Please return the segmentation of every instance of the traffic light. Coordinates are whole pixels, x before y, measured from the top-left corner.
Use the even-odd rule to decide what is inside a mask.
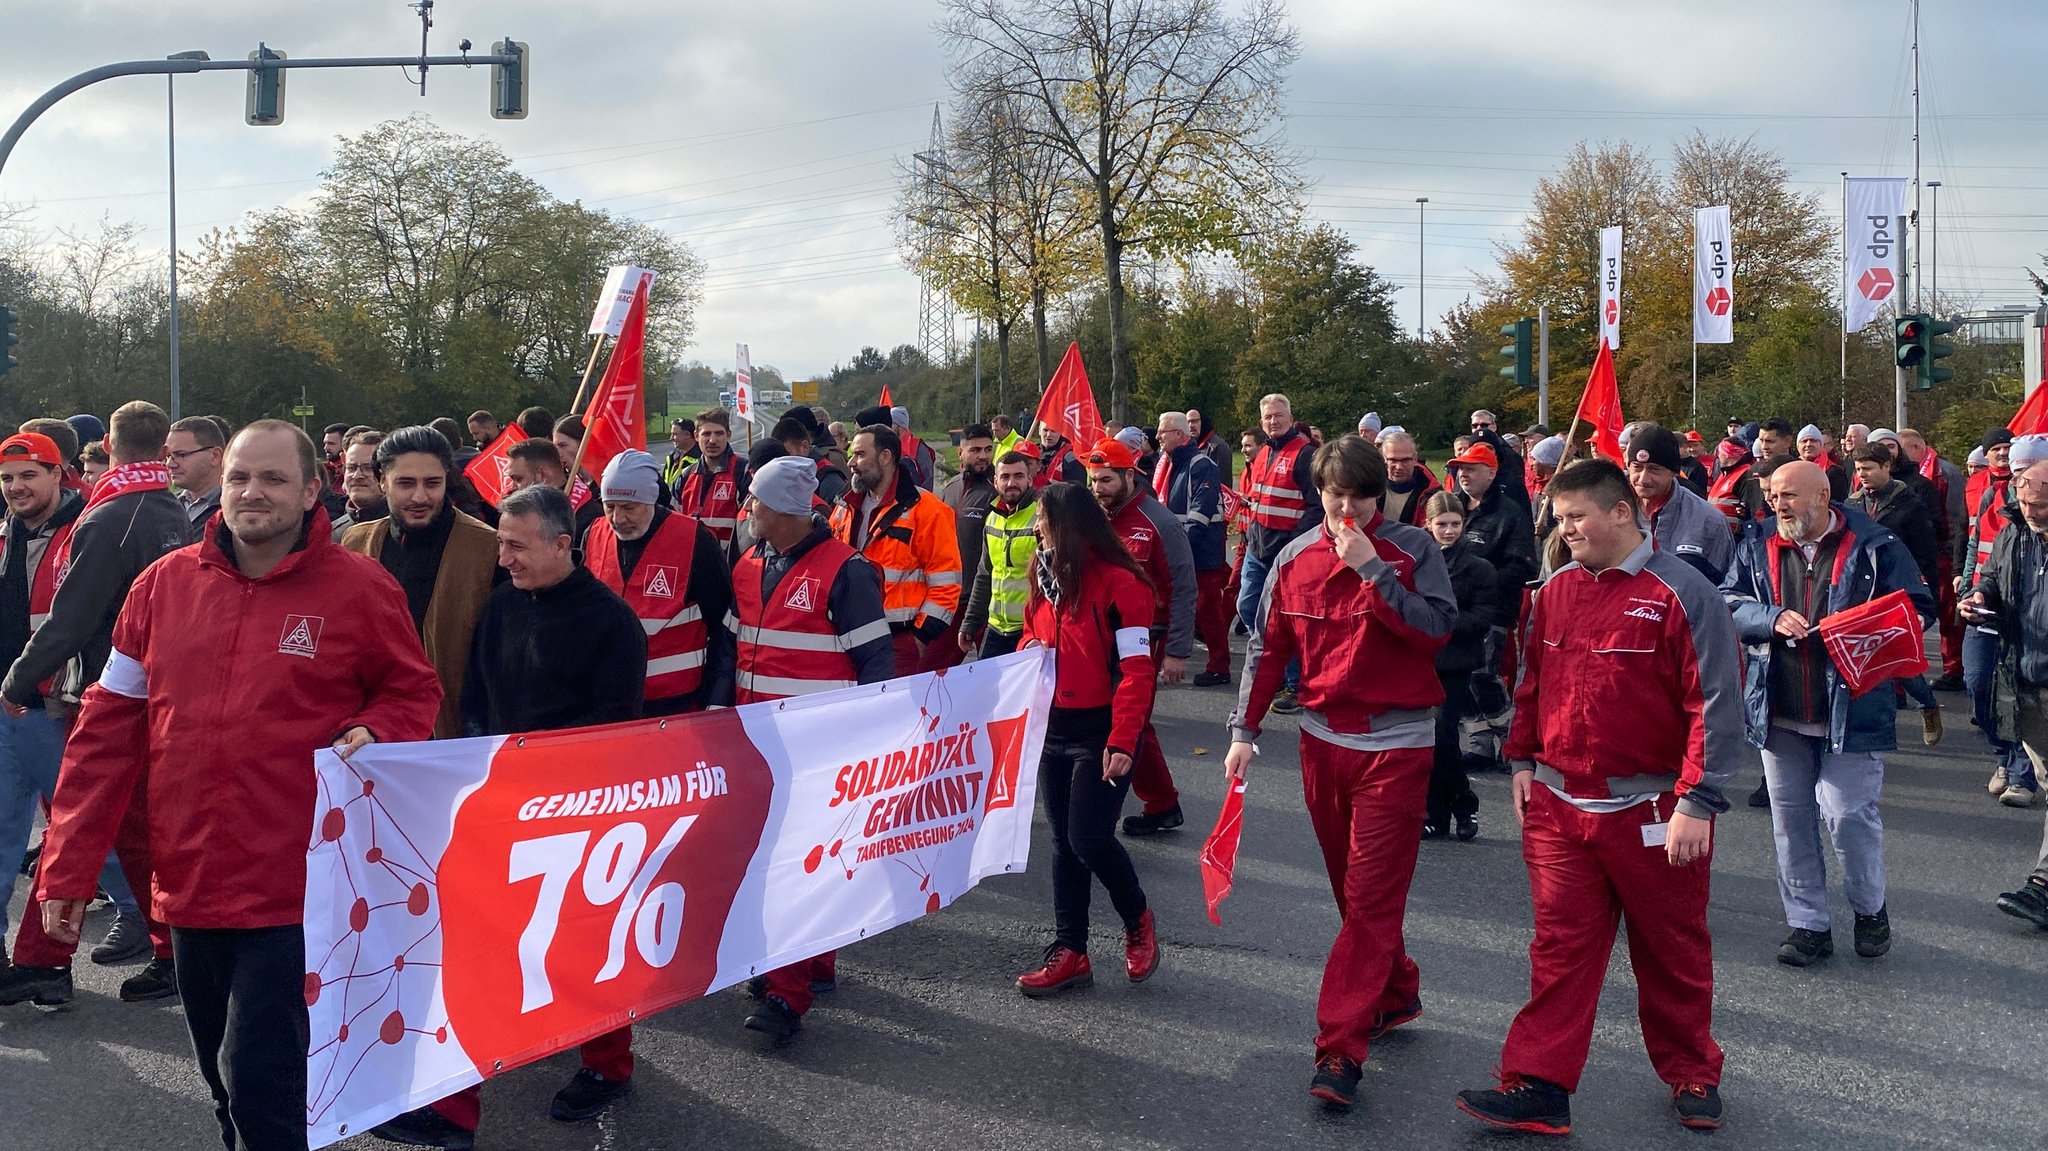
[[[282,123],[285,77],[285,70],[273,67],[258,67],[248,71],[247,93],[245,104],[245,119],[248,124],[256,126],[272,126]],[[260,44],[258,50],[249,54],[247,60],[262,62],[286,59],[285,54]]]
[[[9,308],[0,304],[0,374],[4,374],[18,365],[18,360],[12,352],[19,340],[14,330],[17,322],[17,315]]]
[[[1928,322],[1927,317],[1917,314],[1900,315],[1894,322],[1895,362],[1899,368],[1917,372],[1926,353],[1926,348],[1923,339]]]
[[[1511,379],[1518,387],[1530,388],[1535,385],[1533,366],[1533,349],[1535,321],[1525,317],[1511,324],[1501,325],[1500,332],[1502,336],[1510,338],[1513,342],[1502,347],[1501,354],[1509,358],[1512,363],[1499,369],[1500,376]]]
[[[494,55],[508,55],[516,57],[516,63],[493,65],[491,91],[491,116],[498,119],[524,119],[527,115],[527,98],[530,62],[530,52],[526,43],[512,41],[508,39],[494,43],[492,50]]]
[[[1918,368],[1918,386],[1920,390],[1931,390],[1934,384],[1949,380],[1954,375],[1950,368],[1938,365],[1938,361],[1954,354],[1954,344],[1940,342],[1939,338],[1953,332],[1956,327],[1954,323],[1924,316],[1918,340],[1922,351]]]

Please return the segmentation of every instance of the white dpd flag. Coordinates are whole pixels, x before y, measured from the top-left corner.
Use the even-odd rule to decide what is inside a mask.
[[[1601,229],[1601,252],[1598,272],[1600,292],[1600,333],[1610,349],[1618,349],[1621,313],[1622,227],[1618,225]]]
[[[1693,342],[1697,344],[1728,344],[1733,342],[1733,302],[1732,283],[1733,255],[1729,206],[1724,205],[1697,209],[1695,224],[1695,259],[1693,301]]]
[[[1844,190],[1843,266],[1844,330],[1851,334],[1864,328],[1894,296],[1898,286],[1894,268],[1902,240],[1900,222],[1905,210],[1906,179],[1900,178],[1847,178]]]

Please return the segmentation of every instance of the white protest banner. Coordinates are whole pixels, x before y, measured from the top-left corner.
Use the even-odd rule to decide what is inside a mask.
[[[620,333],[640,283],[644,280],[650,283],[656,274],[653,270],[627,265],[618,265],[610,269],[594,310],[587,334],[617,337]]]

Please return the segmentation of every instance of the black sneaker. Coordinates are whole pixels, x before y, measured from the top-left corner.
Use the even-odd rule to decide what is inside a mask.
[[[1692,1130],[1717,1130],[1721,1124],[1722,1107],[1716,1086],[1701,1084],[1678,1084],[1672,1086],[1672,1108],[1679,1124]]]
[[[1887,953],[1891,945],[1891,936],[1887,908],[1882,907],[1872,915],[1855,915],[1854,920],[1854,945],[1856,953],[1862,958],[1877,958]]]
[[[746,1029],[764,1034],[778,1044],[788,1043],[800,1029],[802,1024],[802,1017],[777,995],[770,994],[764,997],[760,1006],[747,1016],[743,1025]]]
[[[451,1151],[473,1151],[475,1144],[474,1132],[457,1125],[429,1107],[423,1107],[404,1113],[372,1128],[370,1134],[385,1141],[410,1146],[441,1148]]]
[[[1358,1085],[1363,1074],[1359,1064],[1343,1056],[1331,1054],[1319,1057],[1309,1088],[1309,1094],[1324,1103],[1328,1108],[1340,1112],[1349,1112],[1356,1103]]]
[[[2048,884],[2031,879],[2014,891],[2000,894],[1995,902],[1998,909],[2007,914],[2030,922],[2039,928],[2048,929]]]
[[[1935,691],[1957,693],[1966,691],[1966,683],[1962,677],[1945,675],[1932,681],[1929,686]]]
[[[1147,813],[1126,817],[1121,824],[1125,836],[1144,836],[1159,832],[1175,830],[1184,825],[1183,809],[1177,804],[1172,808],[1156,813]]]
[[[1476,838],[1479,832],[1479,826],[1475,815],[1455,816],[1455,836],[1458,841],[1468,842]]]
[[[1302,707],[1298,699],[1298,689],[1291,687],[1283,687],[1276,695],[1269,708],[1271,712],[1281,715],[1295,715],[1301,713]]]
[[[1569,1093],[1556,1085],[1539,1079],[1517,1078],[1505,1080],[1497,1089],[1460,1091],[1455,1104],[1461,1111],[1490,1124],[1519,1132],[1561,1136],[1571,1133]]]
[[[1426,821],[1421,827],[1421,839],[1425,841],[1435,839],[1446,839],[1449,835],[1449,830],[1440,824]]]
[[[97,965],[117,965],[141,958],[151,953],[152,945],[146,925],[140,916],[118,916],[101,942],[90,950],[90,960]]]
[[[758,1001],[766,997],[768,986],[768,980],[766,976],[754,976],[745,981],[743,985],[746,995],[750,998]]]
[[[812,980],[809,985],[809,989],[814,996],[836,992],[836,977],[832,979]]]
[[[1790,966],[1803,968],[1817,963],[1832,955],[1833,948],[1831,931],[1814,931],[1806,929],[1794,929],[1778,950],[1776,957],[1779,963]]]
[[[127,1002],[141,1002],[178,996],[175,967],[172,959],[152,959],[142,971],[124,981],[119,992],[120,999]]]
[[[1377,1042],[1392,1030],[1405,1025],[1421,1017],[1423,1013],[1423,1006],[1418,996],[1404,1007],[1392,1014],[1377,1014],[1368,1033],[1368,1042]]]
[[[629,1094],[632,1086],[630,1079],[613,1080],[589,1068],[583,1068],[554,1096],[549,1112],[553,1119],[566,1122],[579,1122],[596,1118],[612,1102]]]
[[[1755,808],[1767,808],[1770,804],[1767,780],[1759,783],[1758,787],[1748,797],[1748,806]]]
[[[68,1002],[73,996],[72,974],[69,967],[54,968],[13,966],[0,975],[0,1007],[30,1001],[39,1006],[57,1006]]]
[[[1212,672],[1205,671],[1194,675],[1192,682],[1195,687],[1209,687],[1226,685],[1232,682],[1231,677],[1228,673]]]

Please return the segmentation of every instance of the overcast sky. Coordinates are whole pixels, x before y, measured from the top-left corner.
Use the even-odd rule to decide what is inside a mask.
[[[180,240],[256,211],[310,199],[335,137],[420,110],[448,129],[494,140],[556,195],[656,223],[690,243],[710,267],[692,356],[727,368],[736,340],[795,379],[821,372],[865,346],[915,342],[918,284],[895,257],[888,217],[896,159],[922,147],[946,86],[931,0],[580,0],[440,0],[431,51],[512,36],[534,52],[532,116],[516,123],[490,120],[485,70],[434,69],[423,99],[398,71],[294,71],[283,126],[245,126],[241,73],[192,76],[177,82]],[[1535,183],[1577,139],[1632,139],[1660,155],[1690,130],[1755,137],[1789,161],[1796,181],[1837,211],[1839,175],[1911,175],[1907,0],[1543,0],[1293,0],[1304,51],[1288,86],[1288,137],[1309,155],[1313,213],[1349,230],[1367,260],[1398,285],[1397,312],[1412,327],[1418,314],[1416,196],[1429,196],[1423,305],[1433,323],[1491,266],[1494,240],[1512,236]],[[1940,287],[1988,306],[2034,299],[2022,270],[2048,248],[2048,149],[2039,53],[2048,41],[2048,6],[2033,0],[1927,0],[1922,22],[1923,179],[1941,181]],[[0,45],[0,120],[63,78],[103,63],[203,48],[219,60],[247,55],[260,40],[295,57],[416,54],[418,19],[398,1],[106,0],[7,7]],[[87,227],[102,215],[143,224],[142,243],[166,250],[164,79],[112,80],[67,99],[31,128],[0,177],[0,201],[33,204],[38,228]]]

